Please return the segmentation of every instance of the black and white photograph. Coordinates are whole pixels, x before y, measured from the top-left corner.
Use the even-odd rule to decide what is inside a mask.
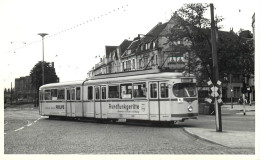
[[[84,0],[0,0],[1,38],[0,57],[1,91],[0,97],[1,107],[1,160],[18,159],[137,159],[229,159],[237,158],[254,160],[260,158],[259,113],[257,98],[259,87],[259,55],[255,54],[259,49],[255,42],[259,42],[258,17],[258,8],[259,4],[257,0],[241,1],[207,1],[139,0],[98,0],[94,1]]]

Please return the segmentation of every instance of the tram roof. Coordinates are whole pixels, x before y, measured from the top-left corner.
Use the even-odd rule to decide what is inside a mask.
[[[85,81],[83,80],[79,80],[77,81],[72,81],[66,82],[54,83],[46,84],[41,86],[40,89],[45,88],[49,88],[63,86],[68,86],[83,85],[81,84]]]
[[[187,77],[183,73],[179,72],[164,72],[150,71],[150,72],[146,70],[145,72],[137,72],[139,71],[133,72],[126,72],[118,74],[112,74],[96,76],[89,79],[85,82],[85,84],[94,83],[100,83],[104,84],[112,82],[118,82],[137,81],[147,81],[147,79],[152,80],[160,80],[172,78],[176,78]],[[188,77],[194,78],[195,78],[193,74],[189,74],[191,75]]]
[[[114,74],[109,74],[105,75],[95,76],[85,80],[72,81],[68,82],[53,83],[44,85],[40,87],[40,91],[43,88],[49,88],[69,86],[81,86],[83,83],[84,81],[84,84],[106,84],[111,82],[115,83],[117,82],[122,83],[120,82],[134,81],[136,82],[147,81],[147,79],[152,80],[160,80],[172,78],[176,78],[187,77],[183,73],[179,72],[168,72],[166,71],[162,72],[158,70],[146,70],[144,71],[126,72]],[[194,76],[192,73],[189,77],[194,78]]]

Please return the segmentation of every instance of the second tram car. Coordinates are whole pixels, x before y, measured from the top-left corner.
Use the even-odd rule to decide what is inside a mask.
[[[170,122],[177,122],[192,118],[197,118],[198,114],[198,98],[196,84],[196,78],[193,76],[186,76],[182,73],[164,72],[157,73],[139,74],[133,72],[129,74],[115,74],[98,76],[81,81],[47,84],[40,87],[40,100],[39,113],[44,116],[55,117],[90,118],[105,120],[116,120],[120,119],[133,120],[159,121]]]

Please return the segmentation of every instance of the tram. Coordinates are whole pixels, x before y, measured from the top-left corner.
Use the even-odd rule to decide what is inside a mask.
[[[116,121],[120,119],[129,120],[141,120],[159,122],[178,122],[190,119],[196,119],[198,115],[198,97],[196,85],[196,78],[192,75],[188,75],[183,73],[165,72],[152,72],[140,73],[136,72],[96,76],[85,80],[72,82],[56,83],[48,84],[41,86],[39,90],[40,96],[39,114],[43,116],[55,117],[86,118],[102,120],[109,120]]]

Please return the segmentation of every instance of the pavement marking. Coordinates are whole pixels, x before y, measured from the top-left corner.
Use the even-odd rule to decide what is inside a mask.
[[[36,123],[38,121],[36,120],[33,122]]]
[[[8,121],[6,121],[6,123],[4,125],[8,124]]]
[[[8,133],[3,133],[6,134]]]
[[[32,123],[26,125],[28,126],[28,127],[32,125]]]
[[[24,129],[24,127],[20,127],[22,128],[19,128],[13,131],[18,131]]]

